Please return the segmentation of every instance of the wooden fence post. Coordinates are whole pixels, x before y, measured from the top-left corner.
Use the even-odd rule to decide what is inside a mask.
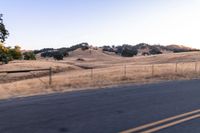
[[[154,75],[154,64],[152,64],[152,78]]]
[[[49,85],[52,85],[52,68],[50,66],[49,71]]]
[[[197,70],[198,64],[199,63],[195,62],[195,71],[197,74]]]
[[[126,77],[126,71],[127,67],[126,69],[126,63],[124,66],[124,77]]]
[[[91,80],[93,80],[93,68],[91,68]]]
[[[178,63],[176,62],[175,66],[176,64],[175,69],[175,73],[179,72],[178,71]]]

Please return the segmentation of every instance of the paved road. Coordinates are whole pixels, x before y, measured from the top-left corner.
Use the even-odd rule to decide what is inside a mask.
[[[104,89],[78,92],[74,92],[62,94],[54,94],[46,96],[38,96],[0,101],[0,133],[66,133],[70,132],[77,133],[114,133],[128,130],[147,124],[196,110],[200,109],[200,80],[192,80],[190,81],[177,81],[137,86],[131,85],[122,86]],[[158,131],[158,132],[163,133],[175,132],[178,133],[186,133],[190,132],[195,133],[200,133],[200,118],[198,117],[181,123]],[[156,126],[161,126],[164,124],[160,124]],[[198,116],[198,113],[194,114]]]

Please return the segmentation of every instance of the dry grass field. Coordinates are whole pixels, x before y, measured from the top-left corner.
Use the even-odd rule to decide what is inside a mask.
[[[40,59],[36,61],[14,61],[6,65],[0,65],[0,71],[11,70],[19,70],[47,68],[52,67],[53,71],[52,84],[50,87],[48,84],[49,77],[48,76],[48,72],[20,73],[16,74],[0,74],[0,99],[41,94],[45,94],[57,92],[73,91],[86,89],[98,88],[113,85],[123,84],[128,83],[132,83],[139,84],[156,82],[166,80],[176,80],[198,78],[200,77],[200,53],[198,52],[181,53],[173,54],[167,54],[151,56],[141,56],[129,58],[125,58],[115,55],[100,52],[102,50],[87,50],[85,51],[77,50],[72,53],[65,60],[61,61],[55,61],[51,59]],[[77,60],[78,58],[83,60]]]

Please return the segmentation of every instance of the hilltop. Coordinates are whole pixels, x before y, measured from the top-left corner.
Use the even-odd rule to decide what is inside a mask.
[[[56,49],[52,48],[46,48],[39,50],[34,50],[34,53],[37,54],[37,57],[47,58],[50,57],[55,57],[55,56],[62,60],[64,57],[85,58],[90,58],[95,56],[101,60],[103,60],[111,56],[114,58],[117,56],[128,57],[139,56],[144,55],[142,56],[151,55],[161,54],[170,53],[189,52],[195,51],[199,51],[200,50],[191,48],[181,45],[174,45],[176,44],[166,46],[160,45],[152,45],[144,43],[141,43],[136,45],[132,45],[126,44],[118,46],[108,46],[96,47],[92,46],[87,43],[79,43],[81,44],[74,45],[70,47],[65,47]]]

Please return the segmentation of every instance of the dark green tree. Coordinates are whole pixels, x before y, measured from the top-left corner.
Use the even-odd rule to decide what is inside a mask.
[[[151,55],[162,54],[162,53],[159,49],[155,47],[156,48],[152,48],[149,52]]]
[[[121,56],[126,57],[132,57],[137,55],[138,54],[138,50],[132,46],[130,45],[123,45],[122,47]]]
[[[63,60],[64,56],[61,52],[57,51],[58,52],[54,52],[53,57],[55,60]]]
[[[3,15],[1,13],[0,15],[0,42],[5,42],[5,39],[8,37],[9,33],[7,29],[6,30],[5,26],[3,22],[3,17],[2,19]]]
[[[34,53],[32,52],[25,52],[24,54],[23,52],[24,60],[36,60],[36,57]]]

